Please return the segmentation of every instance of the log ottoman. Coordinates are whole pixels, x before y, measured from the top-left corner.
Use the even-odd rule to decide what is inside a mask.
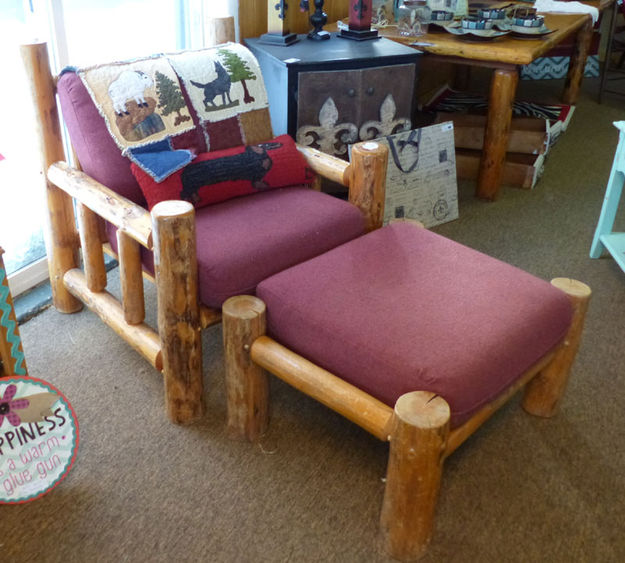
[[[578,281],[560,278],[548,283],[514,267],[409,223],[396,223],[344,244],[325,254],[273,276],[258,285],[257,296],[232,297],[223,307],[229,433],[234,437],[257,441],[268,424],[268,391],[267,370],[356,423],[380,439],[391,441],[380,529],[386,551],[399,560],[412,560],[423,554],[430,539],[443,461],[518,389],[525,385],[524,409],[538,416],[552,416],[562,395],[579,342],[590,289]]]

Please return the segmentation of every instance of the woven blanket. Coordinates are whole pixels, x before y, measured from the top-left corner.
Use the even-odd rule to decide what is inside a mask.
[[[251,53],[241,45],[230,43],[215,48],[154,56],[133,61],[94,66],[77,71],[105,122],[111,135],[124,154],[159,182],[188,164],[196,155],[176,142],[177,149],[172,149],[172,140],[195,128],[193,112],[200,123],[225,121],[239,114],[269,107],[266,92],[258,64]],[[199,125],[209,147],[210,141],[207,130]],[[188,107],[184,94],[185,89],[192,107]]]

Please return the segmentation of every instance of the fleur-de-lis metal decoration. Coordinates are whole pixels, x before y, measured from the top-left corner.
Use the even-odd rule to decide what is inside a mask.
[[[372,0],[350,0],[349,7],[349,28],[340,30],[340,37],[358,40],[363,40],[374,39],[378,37],[378,33],[376,29],[371,29],[372,19]]]
[[[278,14],[278,18],[282,20],[284,20],[286,15],[286,10],[288,10],[288,4],[286,0],[281,0],[281,1],[277,3],[274,7],[275,10],[279,12]]]
[[[299,128],[296,134],[296,140],[299,144],[316,148],[326,153],[340,156],[346,154],[348,149],[347,145],[358,141],[358,128],[352,123],[347,122],[343,123],[338,123],[339,117],[339,112],[333,99],[329,96],[322,106],[319,113],[319,126],[309,125],[305,125]]]
[[[392,94],[389,93],[385,98],[380,107],[380,121],[367,121],[359,128],[360,139],[364,141],[383,136],[387,136],[411,129],[411,122],[409,118],[400,117],[396,119],[396,114],[397,110],[395,101]]]
[[[358,14],[359,19],[363,19],[366,12],[367,12],[368,8],[367,4],[362,0],[358,0],[358,2],[353,6],[354,12],[355,10]]]
[[[289,20],[290,18],[289,6],[287,0],[270,0],[267,4],[267,33],[260,36],[260,41],[264,43],[269,43],[277,45],[290,45],[298,40],[297,35],[290,32]]]

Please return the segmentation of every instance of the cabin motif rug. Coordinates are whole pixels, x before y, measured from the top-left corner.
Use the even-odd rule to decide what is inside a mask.
[[[182,93],[177,76],[166,58],[159,57],[145,59],[127,63],[117,63],[99,66],[77,71],[103,117],[112,136],[122,150],[157,142],[192,129],[194,125]]]
[[[241,45],[230,43],[215,48],[162,55],[131,61],[94,66],[77,71],[102,116],[112,137],[125,155],[159,183],[191,162],[196,155],[176,142],[177,149],[173,149],[173,139],[195,128],[198,120],[208,148],[212,146],[210,135],[215,131],[230,138],[242,138],[240,116],[258,110],[268,111],[268,101],[260,69],[253,55]]]

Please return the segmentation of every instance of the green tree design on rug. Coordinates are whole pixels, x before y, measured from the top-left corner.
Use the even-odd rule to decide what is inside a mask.
[[[180,113],[182,109],[186,109],[186,105],[179,85],[161,72],[156,71],[155,75],[156,79],[156,91],[159,101],[159,107],[162,108],[162,115],[166,116],[174,112],[178,113],[173,124],[176,126],[183,122],[191,119],[190,115],[183,115]]]
[[[224,60],[223,62],[231,78],[232,82],[236,82],[240,81],[244,90],[244,97],[243,102],[246,104],[254,102],[255,98],[250,94],[245,81],[248,80],[255,80],[256,76],[249,68],[246,61],[237,55],[235,52],[224,49],[218,50],[218,54],[222,56]]]

